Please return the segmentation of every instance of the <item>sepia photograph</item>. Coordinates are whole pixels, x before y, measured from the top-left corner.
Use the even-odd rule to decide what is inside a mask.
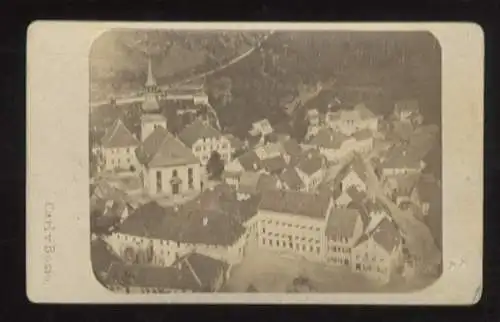
[[[107,31],[93,42],[90,53],[90,224],[91,262],[97,280],[112,291],[129,293],[216,292],[411,292],[425,287],[437,280],[442,273],[441,104],[441,47],[430,32],[288,31],[205,31],[120,29]]]
[[[482,196],[483,48],[481,31],[471,24],[384,24],[178,23],[71,23],[39,22],[28,30],[28,146],[27,295],[33,302],[148,303],[235,303],[460,304],[477,303],[482,292]]]

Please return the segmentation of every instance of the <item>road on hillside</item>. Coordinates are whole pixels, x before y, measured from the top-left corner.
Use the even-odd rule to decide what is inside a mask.
[[[181,81],[176,82],[172,84],[169,84],[158,86],[163,90],[180,85],[211,75],[224,69],[242,60],[247,57],[262,45],[275,31],[273,29],[270,33],[265,36],[252,47],[247,51],[240,55],[234,58],[228,62],[213,69],[187,78]],[[140,92],[136,92],[129,95],[123,96],[119,98],[114,98],[117,106],[138,102],[142,102],[143,100]],[[101,101],[91,102],[91,106],[92,108],[104,105],[109,103],[109,100],[103,100]]]

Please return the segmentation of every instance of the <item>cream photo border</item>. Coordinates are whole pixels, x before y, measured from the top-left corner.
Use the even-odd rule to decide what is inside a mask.
[[[478,302],[482,291],[483,224],[483,134],[484,36],[481,27],[472,23],[190,23],[73,22],[35,21],[27,29],[27,212],[26,225],[27,294],[30,301],[40,303],[213,303],[385,304],[404,305],[435,304],[469,305]],[[95,278],[91,267],[89,233],[89,160],[88,152],[89,110],[89,52],[93,41],[103,33],[114,28],[163,29],[305,30],[350,31],[429,31],[438,39],[442,50],[442,105],[443,275],[433,284],[422,290],[408,293],[347,293],[267,294],[263,293],[117,294],[104,288]]]

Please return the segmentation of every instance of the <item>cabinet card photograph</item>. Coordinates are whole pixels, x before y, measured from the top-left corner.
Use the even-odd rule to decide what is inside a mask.
[[[369,304],[417,305],[430,304],[471,305],[480,300],[482,288],[483,224],[483,91],[484,37],[480,27],[471,23],[197,23],[73,22],[36,21],[27,30],[27,296],[34,303],[254,303]]]

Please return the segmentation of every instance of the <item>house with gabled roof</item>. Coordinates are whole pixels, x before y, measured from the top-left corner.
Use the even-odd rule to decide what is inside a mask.
[[[141,144],[136,150],[136,155],[141,165],[143,182],[145,190],[151,195],[174,195],[201,190],[201,172],[199,160],[188,147],[177,138],[161,127],[157,127]]]
[[[380,166],[382,176],[386,177],[390,176],[399,175],[404,175],[420,173],[425,167],[425,163],[421,160],[414,154],[409,151],[403,147],[395,147],[387,152],[386,156],[384,157]]]
[[[257,214],[258,196],[253,196],[240,200],[234,190],[227,185],[222,184],[205,190],[195,198],[183,204],[169,207],[161,207],[157,202],[151,202],[139,208],[126,219],[111,236],[107,237],[107,241],[122,258],[131,262],[161,266],[170,266],[180,257],[190,252],[194,252],[233,264],[240,262],[243,255],[243,249],[247,241],[247,233],[250,226],[249,222]]]
[[[135,171],[139,165],[135,153],[135,149],[139,146],[140,142],[125,125],[121,119],[117,119],[112,126],[105,134],[102,140],[102,150],[105,163],[104,164],[104,169],[110,171],[118,170]]]
[[[394,115],[396,119],[402,122],[407,122],[420,124],[423,120],[422,116],[420,113],[419,102],[414,99],[409,99],[405,100],[401,100],[396,102],[394,106]]]
[[[336,111],[331,111],[326,114],[326,123],[329,128],[339,131],[345,135],[350,136],[356,132],[365,129],[373,131],[377,131],[379,118],[368,109],[364,103],[361,103],[351,108],[343,108]]]
[[[362,236],[364,229],[364,222],[362,217],[363,215],[356,209],[348,208],[334,209],[329,214],[326,223],[326,228],[325,233],[327,243],[325,261],[329,264],[341,266],[351,267],[351,254],[352,248],[357,240]]]
[[[323,156],[318,149],[310,149],[303,152],[295,166],[297,173],[303,182],[306,188],[306,191],[314,191],[315,189],[323,179],[326,169],[326,160]]]
[[[386,217],[379,221],[375,228],[362,235],[352,249],[352,271],[362,273],[369,278],[374,281],[384,284],[390,281],[392,275],[402,268],[403,262],[402,252],[403,248],[403,239],[398,228],[390,218]]]
[[[211,156],[214,151],[218,152],[224,162],[227,163],[231,161],[232,149],[230,140],[219,131],[206,122],[198,119],[185,127],[179,134],[179,138],[187,147],[191,148],[194,155],[199,158],[200,162],[203,166],[207,164]]]
[[[195,253],[189,253],[179,258],[172,266],[166,267],[156,266],[138,265],[115,262],[110,267],[107,280],[109,281],[113,290],[118,292],[152,294],[194,292],[215,292],[220,289],[227,277],[228,266],[225,262]]]
[[[307,188],[298,173],[295,167],[289,167],[283,171],[279,176],[282,185],[285,189],[290,190],[299,191],[303,191]]]

